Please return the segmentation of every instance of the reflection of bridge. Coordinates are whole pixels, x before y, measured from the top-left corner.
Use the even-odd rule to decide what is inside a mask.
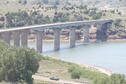
[[[48,24],[32,26],[23,27],[7,29],[1,29],[0,32],[0,39],[9,44],[10,44],[11,37],[12,35],[12,40],[14,40],[14,45],[17,46],[27,46],[28,42],[27,41],[28,39],[27,38],[29,34],[29,31],[32,30],[36,32],[36,47],[39,52],[42,52],[43,38],[43,36],[44,30],[49,29],[53,29],[54,33],[54,50],[59,50],[60,48],[60,33],[61,29],[65,28],[69,28],[70,30],[70,48],[75,47],[75,41],[76,31],[75,31],[78,26],[83,27],[85,28],[83,28],[84,34],[84,42],[89,42],[89,31],[90,25],[94,25],[94,23],[97,27],[97,33],[96,31],[97,40],[104,41],[108,40],[107,39],[108,33],[107,35],[108,24],[112,24],[113,21],[110,19],[108,20],[100,20],[84,21],[68,22],[60,23]]]

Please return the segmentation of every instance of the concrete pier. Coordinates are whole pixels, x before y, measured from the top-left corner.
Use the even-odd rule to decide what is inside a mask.
[[[38,52],[42,53],[43,51],[43,42],[44,32],[42,31],[36,31],[36,48]]]
[[[14,31],[13,33],[14,45],[15,46],[20,46],[20,31]]]
[[[54,50],[56,51],[60,49],[60,33],[61,29],[53,29],[54,33]]]
[[[101,24],[97,25],[96,40],[98,43],[99,41],[102,42],[107,40],[108,36],[107,30],[108,28],[107,24]]]
[[[27,47],[28,43],[28,32],[30,31],[26,30],[21,30],[21,45]]]
[[[9,44],[10,45],[11,36],[11,32],[4,32],[3,34],[2,32],[3,41]]]
[[[83,28],[84,42],[85,43],[91,42],[90,41],[90,34],[89,30],[91,26],[89,25],[87,26],[84,27],[86,28]]]
[[[75,32],[76,29],[75,28],[71,28],[70,31],[70,48],[71,48],[75,47],[76,37],[76,30]]]

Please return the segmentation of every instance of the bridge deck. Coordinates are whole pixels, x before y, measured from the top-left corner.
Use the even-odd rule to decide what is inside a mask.
[[[70,26],[74,26],[85,25],[98,24],[111,23],[114,21],[111,19],[107,19],[105,20],[95,20],[85,21],[81,21],[67,22],[56,23],[48,24],[36,25],[32,26],[20,27],[13,28],[7,29],[9,28],[5,29],[1,29],[0,32],[1,33],[2,32],[6,32],[20,30],[32,29],[33,30],[40,30],[49,29],[58,28],[62,28]]]

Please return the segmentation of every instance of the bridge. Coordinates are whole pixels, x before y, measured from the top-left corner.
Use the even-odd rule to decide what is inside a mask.
[[[38,52],[42,53],[43,49],[43,43],[44,31],[48,29],[52,29],[54,34],[54,50],[59,50],[60,48],[60,33],[62,29],[67,28],[71,31],[69,31],[70,35],[70,48],[71,48],[75,47],[76,39],[75,40],[76,34],[76,30],[79,26],[80,27],[83,29],[84,37],[84,42],[89,42],[89,37],[90,35],[89,30],[91,26],[92,25],[96,25],[97,29],[96,36],[98,41],[106,41],[108,36],[107,31],[108,27],[109,29],[109,24],[112,24],[113,20],[112,19],[109,19],[105,20],[99,20],[83,21],[66,22],[60,23],[56,23],[48,24],[38,25],[22,27],[13,28],[1,29],[0,32],[0,40],[1,40],[9,44],[12,43],[9,41],[13,40],[14,47],[15,46],[26,46],[27,48],[28,42],[28,37],[29,33],[31,30],[36,32],[36,48]],[[103,34],[103,36],[100,35]]]

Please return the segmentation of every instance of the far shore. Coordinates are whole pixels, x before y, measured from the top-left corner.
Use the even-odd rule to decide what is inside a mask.
[[[105,42],[125,42],[126,40],[126,39],[109,39]],[[43,42],[47,43],[54,42],[54,40],[43,40]],[[63,39],[59,40],[64,43],[69,43],[69,40],[61,40]],[[28,42],[35,42],[37,40],[33,39],[28,39]],[[85,41],[81,39],[82,40],[76,40],[77,43],[83,43]],[[91,39],[90,42],[96,42],[96,40],[95,39]]]

